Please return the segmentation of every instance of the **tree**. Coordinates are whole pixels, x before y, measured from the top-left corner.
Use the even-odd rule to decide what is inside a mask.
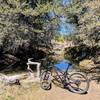
[[[0,0],[0,48],[1,53],[5,55],[6,54],[10,54],[20,59],[21,61],[27,61],[27,58],[32,57],[39,59],[39,56],[41,52],[39,49],[40,48],[50,50],[51,46],[52,33],[48,30],[50,29],[44,29],[44,25],[43,23],[44,17],[43,19],[44,13],[44,11],[40,13],[36,10],[38,8],[36,3],[35,8],[30,6],[30,2],[27,0]],[[10,62],[6,60],[4,63],[5,63],[8,65],[10,64],[8,63],[13,63],[13,61]],[[1,60],[5,60],[6,55],[2,57],[4,58],[0,57]],[[0,65],[2,62],[3,61],[0,61]],[[8,60],[10,59],[8,56]],[[37,2],[33,2],[35,3]],[[47,20],[46,18],[45,20]],[[27,62],[23,62],[25,63]]]
[[[81,49],[85,49],[88,45],[88,50],[90,50],[90,52],[85,55],[84,60],[87,57],[99,57],[100,55],[100,13],[99,15],[100,11],[99,9],[100,7],[100,1],[96,0],[71,0],[73,1],[70,5],[66,7],[66,17],[67,15],[70,23],[75,23],[76,25],[77,30],[77,34],[75,34],[75,38],[77,39],[73,41],[76,41],[77,41],[77,45],[79,45],[78,48],[79,48],[79,52],[81,52]],[[76,47],[69,49],[69,52],[67,49],[66,54],[69,53],[71,54],[72,50]],[[81,48],[81,45],[83,45],[85,46]],[[73,54],[69,56],[74,56]],[[77,57],[79,56],[76,56],[75,60]],[[76,50],[72,51],[75,53],[74,51]],[[77,51],[76,54],[77,55]],[[73,40],[73,37],[72,39]],[[76,48],[77,50],[77,47]],[[86,54],[86,51],[85,52]]]
[[[30,7],[26,2],[22,2],[19,0],[6,0],[8,1],[4,0],[4,1],[2,0],[0,4],[0,13],[1,17],[0,15],[1,20],[0,21],[0,28],[1,26],[0,34],[1,42],[0,42],[7,51],[7,46],[8,48],[8,52],[9,50],[13,50],[13,51],[18,48],[18,46],[28,42],[32,43],[36,46],[37,46],[41,45],[41,41],[43,46],[43,42],[46,46],[47,44],[46,42],[47,40],[49,44],[50,42],[50,40],[48,39],[52,39],[49,37],[51,37],[51,33],[47,32],[49,30],[44,30],[42,26],[44,24],[41,21],[41,15],[39,15],[39,12],[37,12]],[[45,38],[47,38],[46,34],[50,34],[48,36],[49,38],[47,39]],[[22,0],[24,1],[26,0]],[[38,45],[35,45],[36,44]]]
[[[96,0],[93,1],[89,0],[73,0],[74,2],[69,6],[67,10],[69,15],[69,17],[72,23],[73,22],[77,24],[78,34],[81,36],[79,37],[83,39],[85,44],[87,44],[91,46],[92,44],[94,45],[99,45],[99,37],[100,37],[99,34],[100,36],[99,30],[100,30],[99,26],[100,28],[99,15],[99,11],[100,1]],[[98,39],[96,38],[97,37],[98,37]],[[95,38],[93,38],[94,36]],[[94,44],[93,43],[94,41]]]

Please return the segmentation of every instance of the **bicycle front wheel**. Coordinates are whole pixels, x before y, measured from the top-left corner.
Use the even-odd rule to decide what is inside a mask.
[[[89,88],[89,81],[86,75],[81,73],[76,73],[78,72],[74,73],[73,72],[70,76],[69,74],[69,85],[68,86],[69,90],[75,93],[77,93],[82,94],[87,92]]]
[[[51,72],[49,71],[43,71],[41,75],[40,80],[41,88],[45,90],[50,90],[51,88]]]

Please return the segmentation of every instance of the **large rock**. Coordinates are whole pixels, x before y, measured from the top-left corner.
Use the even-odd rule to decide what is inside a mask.
[[[84,59],[86,60],[82,60],[79,64],[80,67],[83,68],[89,69],[95,67],[95,65],[93,61],[88,59]]]

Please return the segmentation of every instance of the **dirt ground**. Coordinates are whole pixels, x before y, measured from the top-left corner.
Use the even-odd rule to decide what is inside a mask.
[[[73,93],[67,90],[61,88],[55,85],[53,85],[51,90],[47,91],[44,90],[40,88],[40,85],[38,83],[32,84],[29,85],[29,84],[25,86],[26,85],[22,86],[8,86],[2,90],[4,90],[5,91],[0,91],[1,92],[3,92],[0,95],[0,100],[100,100],[100,84],[96,84],[95,82],[92,82],[91,81],[90,86],[89,90],[87,94],[80,95],[80,94]]]

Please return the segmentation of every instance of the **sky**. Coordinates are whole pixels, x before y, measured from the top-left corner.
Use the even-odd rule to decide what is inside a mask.
[[[75,29],[74,25],[71,24],[66,22],[66,20],[63,15],[59,16],[60,18],[60,22],[58,26],[56,31],[60,33],[62,35],[69,35],[69,34],[74,32],[75,30]],[[71,0],[61,0],[61,3],[65,6],[69,4]],[[54,18],[55,16],[54,12],[50,12],[49,15],[51,18]]]
[[[74,32],[75,28],[72,24],[68,23],[60,23],[58,27],[58,32],[63,35],[68,35]]]
[[[69,35],[69,34],[74,32],[75,31],[75,27],[71,24],[70,23],[66,23],[66,20],[63,15],[60,17],[60,21],[61,21],[59,24],[58,28],[58,32],[63,35]],[[62,4],[65,6],[69,4],[71,0],[62,0]]]
[[[62,2],[64,6],[65,6],[70,3],[70,0],[61,0],[64,2]]]

